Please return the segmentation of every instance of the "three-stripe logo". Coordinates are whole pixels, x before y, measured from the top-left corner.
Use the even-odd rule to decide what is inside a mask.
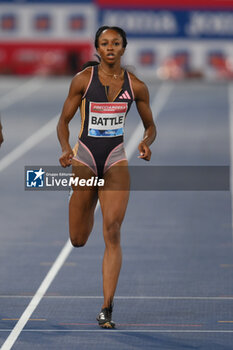
[[[131,99],[131,98],[127,90],[126,90],[121,94],[123,95],[119,96],[119,99]]]

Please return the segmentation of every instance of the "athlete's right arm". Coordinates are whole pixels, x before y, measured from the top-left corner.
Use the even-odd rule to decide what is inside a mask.
[[[77,110],[81,103],[81,99],[84,93],[87,79],[87,72],[81,72],[74,77],[71,83],[68,95],[64,103],[62,111],[57,127],[57,134],[62,150],[62,154],[59,159],[60,163],[64,168],[70,165],[73,157],[73,152],[71,147],[69,143],[69,123],[74,116]]]

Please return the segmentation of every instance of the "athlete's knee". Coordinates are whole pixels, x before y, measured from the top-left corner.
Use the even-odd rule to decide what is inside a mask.
[[[105,225],[105,239],[106,243],[108,243],[112,245],[115,245],[120,244],[120,231],[121,223],[116,220],[111,222],[110,222]]]
[[[86,240],[82,240],[75,238],[70,237],[70,240],[73,246],[73,247],[78,248],[85,246],[86,242]]]
[[[86,243],[87,242],[81,242],[74,240],[71,239],[71,244],[72,242],[73,247],[78,248],[84,247]]]
[[[85,246],[86,243],[88,239],[90,232],[88,231],[84,232],[78,231],[79,232],[71,230],[70,231],[70,240],[73,246],[77,248]]]

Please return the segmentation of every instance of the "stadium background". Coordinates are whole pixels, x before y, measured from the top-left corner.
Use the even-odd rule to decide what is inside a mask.
[[[137,74],[145,79],[177,79],[199,77],[211,79],[229,79],[233,77],[233,1],[221,0],[191,0],[187,2],[170,0],[159,1],[147,0],[138,2],[130,0],[62,1],[35,1],[31,0],[25,1],[0,1],[0,74],[27,75],[35,74],[46,75],[60,75],[75,74],[84,62],[93,58],[93,40],[96,29],[102,25],[117,25],[124,28],[129,39],[129,45],[124,58],[124,64],[131,66],[136,70]]]

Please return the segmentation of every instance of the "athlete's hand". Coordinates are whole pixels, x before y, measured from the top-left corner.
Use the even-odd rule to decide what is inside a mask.
[[[60,158],[59,159],[60,163],[62,167],[66,167],[71,165],[73,156],[74,156],[72,149],[70,147],[70,149],[63,151],[63,152]]]
[[[149,161],[151,157],[151,151],[149,147],[146,143],[142,141],[142,143],[141,141],[138,147],[139,153],[140,151],[140,156],[137,157],[145,160],[148,161]]]

